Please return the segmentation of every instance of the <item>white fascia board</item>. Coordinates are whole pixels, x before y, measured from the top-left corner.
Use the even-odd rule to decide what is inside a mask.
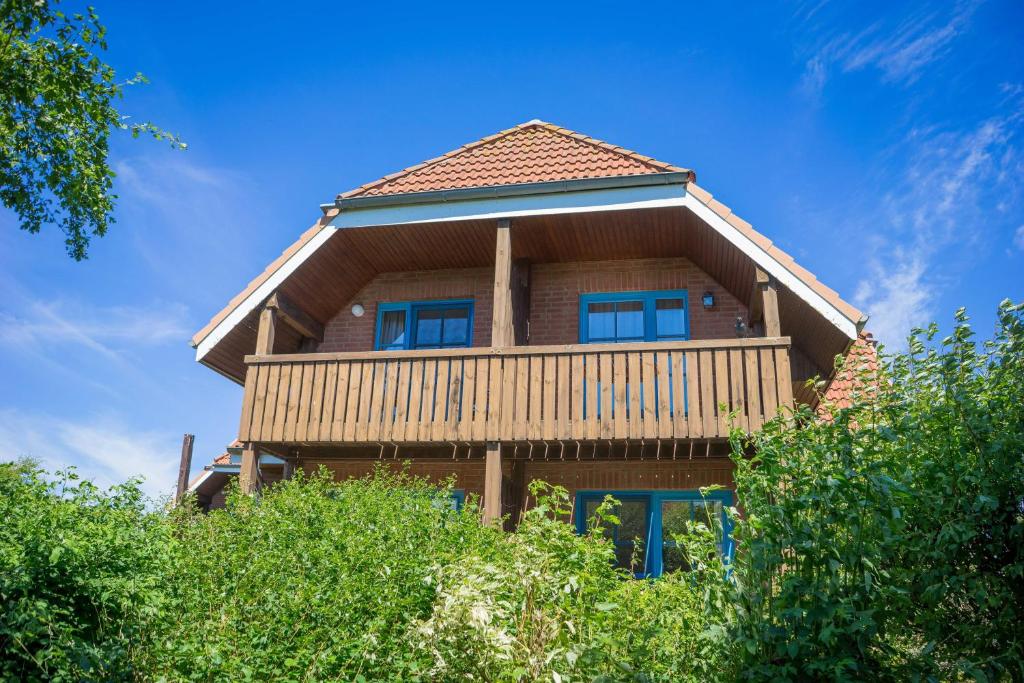
[[[681,206],[686,192],[684,183],[668,184],[504,197],[485,199],[358,208],[341,211],[328,225],[338,228],[345,228],[504,218],[541,215]]]
[[[318,233],[299,249],[280,267],[226,316],[196,347],[196,360],[201,361],[222,339],[296,270],[307,259],[332,236],[337,229],[326,225]]]
[[[809,304],[851,340],[856,340],[858,335],[857,322],[851,320],[756,243],[698,199],[691,194],[687,194],[682,205],[689,209],[767,272]]]
[[[194,492],[198,490],[199,486],[211,476],[215,473],[209,469],[205,469],[201,474],[192,484],[190,484],[187,490],[189,492]]]

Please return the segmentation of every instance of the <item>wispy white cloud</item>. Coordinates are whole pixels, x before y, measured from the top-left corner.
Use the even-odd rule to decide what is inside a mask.
[[[118,306],[109,307],[95,306],[72,300],[29,300],[21,312],[0,311],[0,344],[46,346],[81,346],[107,356],[116,355],[113,346],[125,344],[133,347],[184,341],[188,336],[188,310],[183,304],[156,303],[148,307]]]
[[[176,435],[132,428],[116,417],[100,416],[91,419],[73,420],[44,415],[37,415],[11,409],[0,409],[0,443],[4,444],[0,460],[9,460],[21,457],[32,457],[50,471],[75,466],[79,474],[104,488],[136,476],[143,477],[143,488],[149,496],[156,498],[173,493],[176,478],[178,459]]]
[[[806,59],[801,85],[804,92],[813,97],[819,96],[832,72],[850,73],[868,69],[876,69],[884,82],[908,85],[914,83],[928,66],[948,55],[956,38],[966,31],[978,2],[958,3],[949,13],[931,12],[906,18],[899,25],[891,26],[880,20],[856,33],[846,32],[823,39]]]
[[[1006,112],[962,131],[913,130],[894,153],[906,159],[900,181],[886,191],[878,208],[867,212],[852,229],[870,237],[870,249],[865,277],[860,281],[854,301],[871,315],[870,330],[890,345],[901,345],[911,327],[928,322],[934,315],[934,305],[953,275],[936,264],[958,262],[976,246],[992,238],[993,213],[1004,212],[1020,204],[1023,192],[1016,179],[1024,161],[1017,136],[1024,111],[1018,101]]]
[[[1024,253],[1024,225],[1020,225],[1016,230],[1014,234],[1013,240],[1013,244],[1016,249]]]

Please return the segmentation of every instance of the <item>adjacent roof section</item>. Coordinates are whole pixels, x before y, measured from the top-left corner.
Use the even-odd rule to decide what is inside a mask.
[[[424,192],[479,187],[677,172],[687,173],[694,179],[693,172],[651,158],[539,120],[533,120],[463,146],[434,159],[421,163],[339,195],[338,199]]]

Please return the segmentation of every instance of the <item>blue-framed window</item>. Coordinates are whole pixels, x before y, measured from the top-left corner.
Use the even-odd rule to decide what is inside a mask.
[[[468,299],[458,300],[380,303],[378,307],[375,337],[375,350],[432,349],[470,347],[472,342],[473,301]]]
[[[616,565],[633,571],[637,577],[656,577],[668,572],[689,570],[685,555],[675,542],[675,537],[685,535],[694,524],[701,523],[712,526],[719,541],[719,549],[728,562],[732,557],[731,524],[726,511],[732,504],[732,493],[728,491],[714,491],[704,495],[697,491],[668,490],[664,491],[579,491],[576,498],[576,530],[581,534],[586,533],[588,521],[607,494],[622,502],[616,511],[621,523],[605,530],[615,545]]]
[[[687,340],[689,335],[688,304],[687,290],[660,290],[656,291],[617,292],[582,294],[580,298],[580,343],[604,343],[673,340]]]

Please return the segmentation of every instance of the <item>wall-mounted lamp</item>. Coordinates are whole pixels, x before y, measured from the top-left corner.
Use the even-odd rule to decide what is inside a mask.
[[[365,307],[361,304],[357,303],[352,305],[351,312],[354,317],[361,317],[365,312]]]
[[[707,309],[714,307],[714,295],[710,292],[705,292],[702,296],[702,303],[704,308]]]

